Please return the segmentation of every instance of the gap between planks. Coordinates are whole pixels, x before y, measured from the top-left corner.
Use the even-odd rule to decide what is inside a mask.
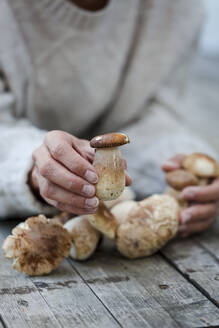
[[[91,291],[96,297],[104,307],[117,323],[121,328],[123,328],[123,326],[121,324],[113,314],[110,310],[103,302],[90,286],[80,273],[74,266],[71,260],[68,261],[73,269],[78,274],[85,284]]]
[[[175,263],[171,261],[171,259],[167,257],[164,253],[160,252],[159,252],[162,257],[178,272],[190,283],[197,289],[211,302],[217,307],[219,308],[219,302],[215,300],[215,299],[211,297],[209,293],[198,283],[194,279],[190,278],[189,274],[188,274],[184,272],[180,269],[178,267]],[[219,327],[219,326],[213,326],[215,327]],[[208,328],[210,328],[209,325]]]

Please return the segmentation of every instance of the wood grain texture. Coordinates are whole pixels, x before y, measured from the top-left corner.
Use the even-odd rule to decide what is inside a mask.
[[[92,259],[85,263],[73,262],[72,264],[94,292],[105,304],[124,327],[191,327],[204,327],[208,325],[219,325],[219,309],[213,304],[199,291],[159,255],[155,255],[149,258],[130,261],[123,258],[107,245],[102,247],[104,250],[98,251]]]
[[[219,243],[219,223],[218,219],[208,232],[186,239],[176,240],[165,247],[161,252],[169,261],[173,263],[180,272],[186,277],[213,302],[219,307]]]
[[[117,321],[111,316],[109,312],[93,293],[67,261],[64,261],[60,268],[48,276],[31,278],[24,275],[13,270],[10,261],[4,258],[1,253],[0,262],[0,298],[1,300],[0,313],[7,326],[11,328],[42,327],[48,328],[53,327],[84,327],[119,327]],[[10,231],[8,223],[1,222],[0,225],[0,243]]]

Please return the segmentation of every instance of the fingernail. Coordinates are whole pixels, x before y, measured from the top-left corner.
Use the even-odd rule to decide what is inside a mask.
[[[90,182],[91,183],[97,183],[98,179],[98,175],[94,172],[90,170],[87,170],[84,176],[86,180]]]
[[[164,165],[165,166],[167,166],[171,168],[178,168],[179,166],[179,164],[175,162],[171,161],[170,162],[169,160],[165,162]]]
[[[94,198],[87,199],[85,200],[85,204],[89,207],[94,207],[94,208],[98,206],[99,202],[98,198],[96,197],[92,197]]]
[[[185,212],[181,214],[181,223],[185,223],[191,220],[191,213],[187,212]]]
[[[84,185],[82,189],[82,191],[86,197],[87,196],[90,197],[94,195],[95,193],[95,187],[91,185]]]
[[[187,225],[183,224],[184,225],[180,225],[178,231],[181,232],[186,230],[187,229]]]

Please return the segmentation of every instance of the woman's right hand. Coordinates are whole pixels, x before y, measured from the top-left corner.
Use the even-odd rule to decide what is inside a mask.
[[[99,202],[97,197],[95,197],[95,185],[98,180],[98,176],[94,168],[91,163],[94,155],[94,149],[91,148],[87,140],[79,139],[65,132],[53,130],[55,131],[48,132],[42,145],[33,152],[34,165],[30,174],[30,183],[33,189],[34,190],[39,192],[41,196],[48,204],[52,205],[61,210],[76,214],[85,214],[94,213],[97,209]]]

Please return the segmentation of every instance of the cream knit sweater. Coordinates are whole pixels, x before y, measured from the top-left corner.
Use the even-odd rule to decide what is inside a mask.
[[[118,130],[128,132],[132,142],[124,151],[128,164],[130,173],[134,179],[134,187],[140,197],[150,193],[163,191],[163,178],[159,167],[163,160],[177,152],[197,150],[209,151],[208,145],[189,134],[179,118],[182,109],[183,87],[191,60],[194,54],[203,14],[200,0],[110,0],[106,8],[97,12],[89,12],[80,9],[66,0],[0,0],[0,167],[0,218],[14,217],[19,218],[41,212],[51,214],[55,210],[38,202],[31,192],[27,183],[27,177],[32,164],[31,153],[42,141],[47,130],[62,129],[80,137],[90,138],[97,133]]]

